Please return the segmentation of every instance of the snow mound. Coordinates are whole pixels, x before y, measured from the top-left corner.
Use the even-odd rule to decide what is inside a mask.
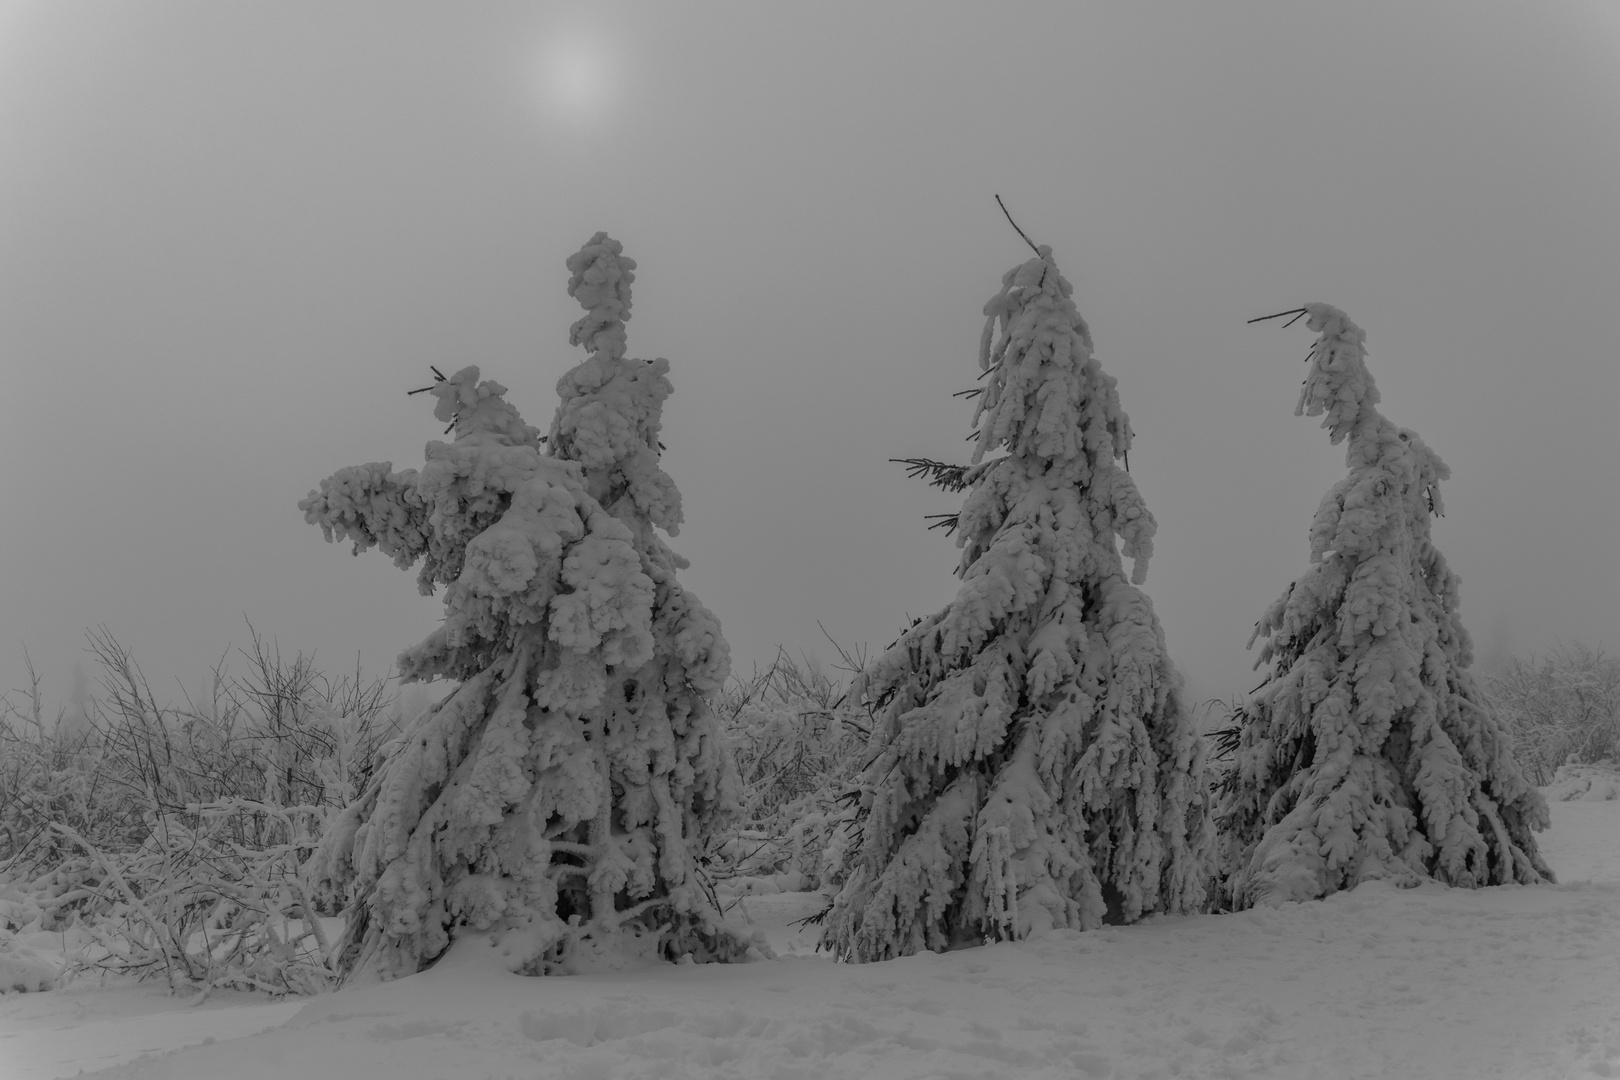
[[[37,929],[42,925],[46,917],[46,912],[36,896],[14,883],[0,884],[0,934]]]
[[[1558,768],[1553,783],[1542,789],[1548,801],[1604,801],[1620,799],[1620,765],[1610,759],[1601,762],[1586,764],[1568,764]]]
[[[0,930],[0,994],[16,992],[28,993],[54,989],[61,971],[60,955],[43,954],[18,939],[17,935]]]

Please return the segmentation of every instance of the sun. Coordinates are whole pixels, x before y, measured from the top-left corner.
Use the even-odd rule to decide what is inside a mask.
[[[582,35],[562,35],[547,41],[541,52],[538,73],[542,105],[555,121],[574,124],[599,122],[610,112],[615,98],[615,83],[610,74],[613,67],[609,53],[599,42]]]

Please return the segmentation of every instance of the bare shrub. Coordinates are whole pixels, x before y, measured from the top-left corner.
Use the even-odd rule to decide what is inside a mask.
[[[824,857],[828,840],[845,807],[841,801],[852,786],[870,732],[870,718],[866,711],[846,701],[847,678],[835,677],[807,660],[796,661],[781,649],[770,667],[746,679],[734,678],[717,700],[716,710],[731,741],[744,786],[743,814],[737,825],[719,838],[713,852],[712,875],[718,878],[796,875],[799,888],[814,889],[822,883]],[[840,648],[841,670],[848,674],[859,669],[860,660]]]
[[[50,827],[56,821],[77,829],[95,829],[103,799],[95,769],[97,754],[92,732],[82,727],[74,731],[65,724],[65,711],[60,709],[47,720],[41,677],[24,651],[29,683],[20,706],[7,695],[0,695],[0,880],[62,863],[68,853]]]
[[[70,958],[75,968],[146,978],[161,975],[172,990],[229,988],[280,993],[312,993],[332,985],[331,950],[319,918],[307,899],[297,870],[315,843],[308,828],[322,820],[319,807],[288,808],[230,800],[151,817],[149,833],[138,849],[128,852],[106,852],[60,824],[53,828],[86,853],[98,878],[89,890],[97,902],[85,926],[96,945]],[[278,821],[291,839],[255,849],[229,839],[242,814]]]
[[[250,627],[244,674],[217,663],[206,698],[161,704],[131,653],[103,627],[88,634],[89,650],[100,668],[100,688],[77,727],[46,715],[39,676],[29,667],[30,684],[20,703],[0,695],[0,931],[83,929],[96,944],[74,958],[74,967],[145,978],[162,974],[173,989],[230,986],[280,993],[316,990],[330,977],[328,952],[316,912],[305,898],[298,874],[330,818],[364,786],[402,722],[387,679],[366,679],[361,672],[330,679],[304,654],[288,659]]]

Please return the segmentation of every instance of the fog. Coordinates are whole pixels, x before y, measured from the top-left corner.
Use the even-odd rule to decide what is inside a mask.
[[[197,687],[210,666],[257,631],[328,666],[382,672],[438,621],[438,604],[377,552],[354,559],[303,521],[296,502],[339,466],[377,460],[413,468],[442,429],[413,388],[471,362],[505,385],[530,424],[548,425],[558,377],[577,361],[563,259],[605,229],[639,262],[629,351],[672,361],[665,466],[685,495],[684,583],[722,619],[739,671],[768,662],[779,646],[834,664],[834,646],[873,650],[954,595],[956,548],[923,518],[959,506],[887,459],[965,457],[979,330],[1002,273],[1030,254],[992,200],[998,192],[1031,238],[1053,247],[1138,433],[1130,468],[1161,528],[1146,587],[1195,698],[1242,694],[1254,684],[1246,645],[1254,619],[1307,565],[1306,529],[1321,497],[1344,472],[1343,450],[1293,408],[1310,334],[1244,320],[1322,299],[1362,324],[1387,416],[1417,431],[1454,470],[1433,538],[1462,578],[1462,613],[1483,663],[1569,640],[1620,647],[1619,359],[1611,328],[1620,286],[1620,10],[1610,3],[881,4],[0,3],[0,357],[5,524],[0,536],[0,689],[22,686],[25,646],[55,700],[89,673],[84,631],[102,625],[133,651],[161,697]]]

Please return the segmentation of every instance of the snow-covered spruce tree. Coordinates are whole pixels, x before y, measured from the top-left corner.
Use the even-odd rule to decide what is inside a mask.
[[[1269,676],[1223,734],[1233,760],[1220,785],[1217,809],[1225,899],[1232,907],[1315,898],[1379,877],[1410,884],[1427,876],[1459,887],[1551,880],[1531,833],[1547,824],[1546,804],[1515,764],[1509,734],[1471,674],[1471,643],[1457,616],[1458,581],[1430,540],[1430,514],[1442,512],[1438,485],[1450,471],[1416,434],[1393,424],[1378,411],[1379,394],[1365,364],[1364,333],[1344,313],[1323,303],[1297,310],[1318,333],[1296,413],[1323,416],[1333,444],[1348,440],[1348,475],[1323,498],[1310,530],[1310,568],[1262,615],[1251,639],[1265,638],[1256,667],[1270,663]]]
[[[349,537],[358,551],[375,545],[404,568],[420,560],[420,590],[444,586],[445,620],[439,629],[398,659],[403,680],[456,679],[461,684],[396,740],[370,786],[327,831],[310,871],[328,895],[348,904],[349,923],[340,950],[340,972],[390,978],[416,973],[444,952],[460,926],[490,932],[512,970],[532,973],[568,970],[594,952],[657,951],[668,958],[735,959],[749,944],[720,928],[712,895],[695,872],[694,847],[736,808],[739,781],[707,701],[728,674],[728,650],[715,618],[677,584],[676,570],[686,565],[653,530],[675,533],[681,520],[679,494],[658,463],[661,405],[671,391],[667,362],[625,358],[633,264],[619,244],[600,233],[569,261],[570,291],[589,311],[570,332],[591,354],[558,383],[562,400],[548,440],[524,423],[499,386],[470,366],[431,387],[439,420],[453,424],[454,442],[429,442],[423,469],[393,472],[388,462],[342,469],[299,505],[330,539]]]
[[[911,627],[863,673],[852,690],[878,709],[856,812],[843,839],[842,886],[828,915],[822,944],[846,960],[870,961],[1058,928],[1087,929],[1152,913],[1196,911],[1204,903],[1211,841],[1201,741],[1180,698],[1180,682],[1149,599],[1141,590],[1156,526],[1129,474],[1116,463],[1130,447],[1131,431],[1113,380],[1094,359],[1090,334],[1046,246],[1003,277],[1003,289],[988,303],[979,359],[986,385],[975,414],[977,441],[972,464],[946,484],[970,489],[958,518],[961,584],[953,603]],[[1116,537],[1135,565],[1128,581]]]

